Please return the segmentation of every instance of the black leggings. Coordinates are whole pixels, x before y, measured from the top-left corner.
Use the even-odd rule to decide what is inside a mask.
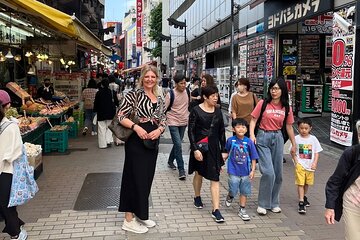
[[[7,208],[10,196],[10,193],[12,181],[12,176],[14,175],[7,173],[1,173],[0,176],[0,213],[2,217],[5,221],[5,227],[3,230],[4,233],[8,233],[11,236],[15,236],[19,235],[20,231],[20,226],[24,225],[24,222],[20,219],[18,218],[18,214],[16,208],[17,207],[13,207]]]

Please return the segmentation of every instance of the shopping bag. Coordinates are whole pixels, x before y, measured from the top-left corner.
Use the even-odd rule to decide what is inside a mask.
[[[17,159],[13,163],[13,175],[12,182],[8,207],[10,207],[22,205],[27,202],[35,196],[39,189],[34,178],[34,167],[30,166],[27,158],[25,146],[23,144],[22,151],[22,155]]]

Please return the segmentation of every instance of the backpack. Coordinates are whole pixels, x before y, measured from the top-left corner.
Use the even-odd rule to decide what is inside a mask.
[[[251,169],[251,162],[250,155],[248,150],[248,146],[244,144],[237,144],[236,141],[233,140],[229,153],[229,161],[231,156],[231,158],[234,158],[235,162],[241,162],[241,158],[242,159],[244,163],[246,160],[249,173]]]
[[[170,101],[169,105],[166,110],[165,113],[171,110],[171,108],[174,102],[175,96],[173,88],[172,90],[171,88],[169,92],[170,96]],[[188,100],[190,104],[190,91],[187,87],[186,89],[187,94],[188,96]]]
[[[286,130],[286,122],[288,114],[290,109],[289,105],[288,105],[286,106],[285,107],[285,116],[281,130],[284,140],[284,144],[289,138],[289,137]],[[258,119],[257,120],[256,125],[254,131],[255,136],[256,136],[258,131],[259,127],[262,117],[263,114],[266,108],[267,104],[266,100],[265,98],[262,104],[261,111]]]

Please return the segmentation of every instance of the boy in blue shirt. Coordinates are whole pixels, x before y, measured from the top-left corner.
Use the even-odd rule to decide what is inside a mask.
[[[226,148],[228,152],[227,165],[227,169],[229,176],[228,180],[229,188],[229,192],[226,198],[225,204],[228,208],[230,206],[234,198],[239,191],[240,195],[239,200],[240,204],[240,208],[238,214],[242,220],[247,221],[251,220],[246,211],[245,207],[247,199],[251,194],[251,181],[254,177],[256,164],[256,159],[258,159],[258,154],[254,142],[249,138],[244,135],[247,131],[247,123],[245,119],[237,118],[232,121],[232,125],[235,135],[227,139]]]

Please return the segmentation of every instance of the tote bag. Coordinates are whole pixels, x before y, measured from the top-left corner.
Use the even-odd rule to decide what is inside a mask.
[[[35,196],[39,189],[34,178],[34,167],[30,166],[27,158],[25,146],[23,144],[22,151],[22,155],[17,159],[13,163],[13,175],[11,188],[9,202],[8,207],[11,207],[21,205],[27,202]]]

